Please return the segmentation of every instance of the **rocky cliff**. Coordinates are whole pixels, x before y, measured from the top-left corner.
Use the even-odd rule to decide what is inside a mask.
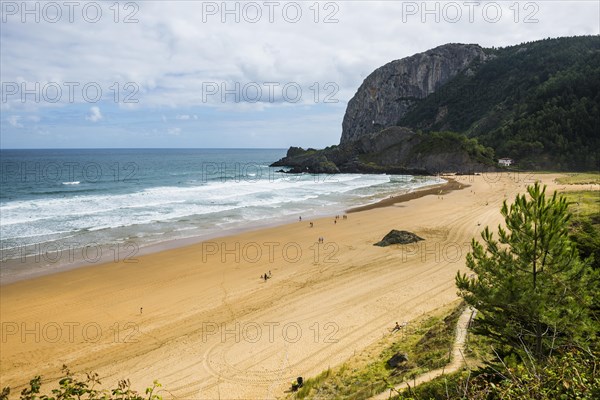
[[[400,127],[389,127],[379,132],[371,133],[335,146],[331,146],[322,150],[309,149],[305,150],[295,147],[289,149],[286,157],[272,164],[272,166],[292,167],[288,172],[297,173],[379,173],[427,175],[441,173],[470,173],[483,171],[489,169],[492,162],[489,151],[483,147],[461,135],[450,133],[422,134]]]
[[[403,174],[471,173],[488,169],[493,164],[491,151],[464,136],[447,132],[424,134],[411,129],[396,126],[398,122],[415,103],[435,92],[459,73],[466,70],[474,60],[485,61],[486,55],[479,45],[447,44],[413,56],[391,62],[379,68],[368,76],[348,104],[343,122],[343,131],[340,144],[320,150],[293,147],[288,150],[287,156],[271,165],[290,167],[290,173],[380,173]]]
[[[384,65],[367,77],[347,106],[340,144],[321,150],[291,148],[287,156],[273,165],[292,167],[291,172],[333,173],[338,172],[407,173],[473,172],[496,168],[495,157],[515,158],[519,168],[597,171],[600,160],[600,135],[600,35],[540,40],[507,47],[483,49],[477,45],[449,44]]]
[[[380,131],[385,128],[396,125],[415,101],[424,98],[433,93],[460,72],[464,70],[476,59],[485,60],[486,56],[483,49],[479,45],[469,44],[446,44],[416,55],[393,61],[377,69],[366,78],[353,98],[349,101],[342,125],[343,129],[340,144],[348,143],[368,134]]]

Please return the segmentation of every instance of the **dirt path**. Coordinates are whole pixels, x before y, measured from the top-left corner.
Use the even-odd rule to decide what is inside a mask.
[[[452,351],[452,361],[443,368],[430,371],[418,376],[409,382],[404,382],[387,391],[385,391],[375,396],[371,397],[371,400],[384,400],[392,397],[408,387],[409,383],[412,387],[431,380],[446,373],[456,372],[460,368],[464,362],[463,351],[464,351],[468,325],[470,321],[474,318],[476,311],[470,307],[467,307],[458,319],[456,330],[456,335]]]

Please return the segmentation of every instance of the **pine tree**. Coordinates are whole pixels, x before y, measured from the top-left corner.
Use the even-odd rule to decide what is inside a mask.
[[[546,188],[536,184],[527,188],[528,195],[518,195],[510,207],[504,202],[501,212],[505,221],[505,228],[498,226],[498,241],[486,226],[481,235],[484,243],[472,240],[472,250],[467,256],[467,266],[475,273],[470,276],[457,272],[456,283],[460,295],[471,305],[478,309],[480,314],[475,330],[494,339],[497,343],[523,355],[528,354],[540,361],[561,345],[580,345],[586,348],[594,341],[595,327],[589,313],[589,306],[594,295],[591,283],[592,268],[579,260],[575,245],[569,239],[568,224],[570,217],[567,209],[568,203],[564,197],[557,197],[556,191],[548,200],[545,194]]]

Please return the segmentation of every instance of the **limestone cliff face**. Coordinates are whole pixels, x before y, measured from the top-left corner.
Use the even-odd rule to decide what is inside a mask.
[[[470,44],[448,44],[399,60],[393,61],[377,69],[366,78],[353,98],[349,101],[342,125],[343,130],[340,144],[347,143],[396,124],[407,111],[415,99],[421,99],[433,93],[476,59],[485,60],[486,56],[481,46]]]
[[[427,175],[441,173],[471,173],[489,170],[489,163],[485,164],[486,160],[471,153],[465,146],[465,142],[455,137],[446,135],[444,139],[432,135],[417,133],[407,128],[399,127],[391,127],[378,132],[365,135],[355,140],[321,150],[304,149],[293,147],[288,150],[287,156],[271,165],[291,167],[291,173],[324,173],[328,174],[339,173],[379,173]]]

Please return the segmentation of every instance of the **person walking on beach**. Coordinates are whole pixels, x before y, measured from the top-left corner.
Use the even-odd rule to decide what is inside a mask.
[[[313,228],[313,222],[310,222],[310,228]]]
[[[303,221],[302,220],[302,218],[300,215],[299,217],[299,222]]]
[[[141,308],[140,306],[140,314],[142,314],[143,310],[142,306]]]

